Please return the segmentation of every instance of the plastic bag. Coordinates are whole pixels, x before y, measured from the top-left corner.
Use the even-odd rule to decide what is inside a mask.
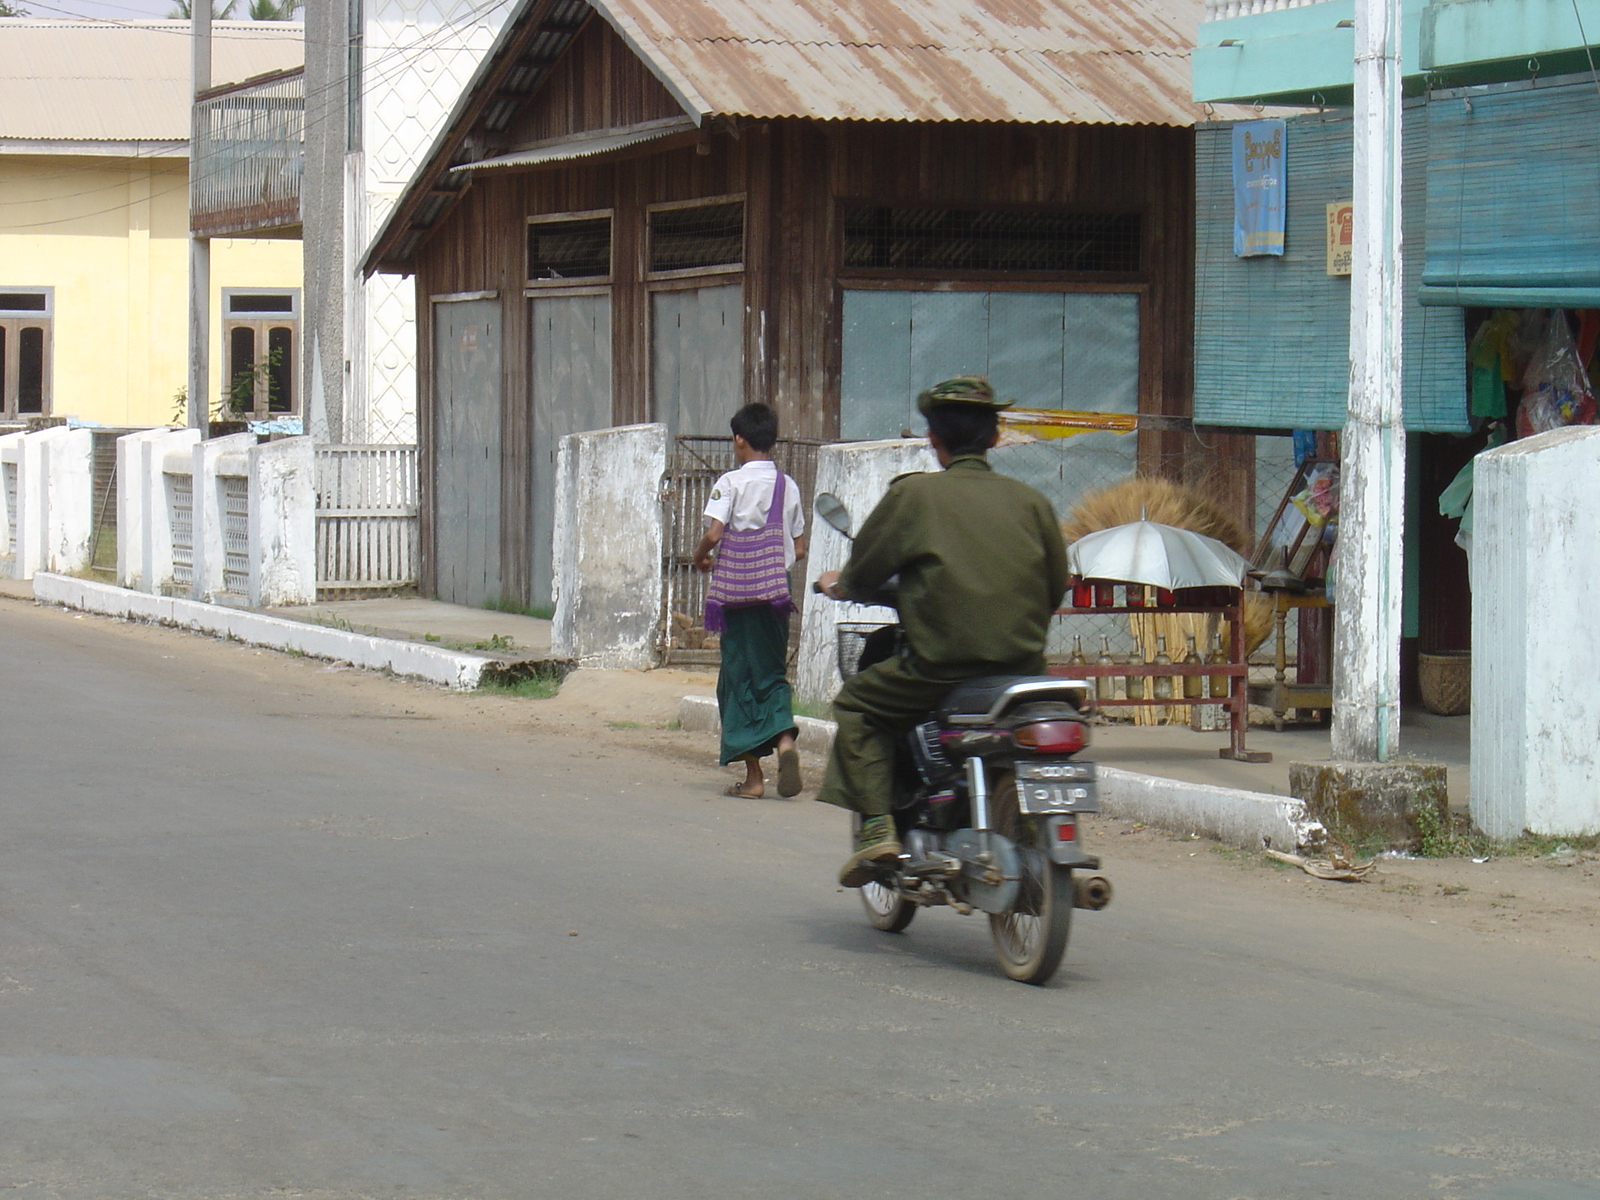
[[[1335,519],[1339,505],[1339,469],[1331,464],[1322,464],[1311,469],[1306,475],[1306,487],[1291,498],[1294,505],[1303,515],[1307,523],[1314,527],[1322,527],[1331,519]]]
[[[1597,410],[1592,388],[1564,314],[1558,311],[1551,314],[1542,341],[1530,360],[1523,381],[1524,395],[1517,413],[1518,437],[1524,437],[1567,425],[1595,423]]]

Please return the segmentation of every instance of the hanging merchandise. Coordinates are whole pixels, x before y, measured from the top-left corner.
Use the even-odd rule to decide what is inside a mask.
[[[1293,504],[1303,515],[1307,523],[1314,527],[1321,527],[1335,519],[1339,505],[1339,468],[1330,463],[1316,465],[1307,472],[1304,489],[1292,497]]]
[[[1564,313],[1556,309],[1547,323],[1543,339],[1531,359],[1523,379],[1524,395],[1517,413],[1517,436],[1524,437],[1569,425],[1595,423],[1597,409],[1592,389]]]
[[[1504,362],[1507,356],[1506,341],[1514,334],[1521,319],[1518,310],[1499,310],[1480,325],[1467,349],[1470,368],[1470,415],[1477,417],[1505,417],[1506,409]]]

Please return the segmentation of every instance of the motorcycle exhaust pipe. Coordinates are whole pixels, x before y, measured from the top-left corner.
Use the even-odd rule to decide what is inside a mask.
[[[1080,876],[1074,879],[1074,907],[1096,911],[1104,909],[1111,902],[1113,890],[1110,881],[1102,875]]]

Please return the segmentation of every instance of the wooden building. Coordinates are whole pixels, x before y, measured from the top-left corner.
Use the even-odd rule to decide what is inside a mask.
[[[1187,66],[1200,0],[1038,4],[1029,20],[948,0],[842,0],[833,12],[789,0],[522,0],[367,255],[366,270],[416,275],[425,591],[460,602],[547,600],[556,440],[568,431],[657,420],[679,435],[725,435],[730,412],[753,399],[775,405],[786,437],[890,437],[915,424],[915,391],[953,373],[981,371],[1029,407],[1188,415],[1192,380],[1194,132]],[[1140,455],[1181,451],[1180,435],[1150,433]]]

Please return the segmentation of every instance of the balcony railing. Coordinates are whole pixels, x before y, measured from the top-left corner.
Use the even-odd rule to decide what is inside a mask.
[[[252,233],[290,232],[300,225],[300,186],[303,155],[305,96],[303,67],[204,92],[196,101],[190,164],[190,221],[192,233],[204,236],[223,236]]]
[[[1259,13],[1302,7],[1321,2],[1321,0],[1205,0],[1205,20],[1213,20]]]

